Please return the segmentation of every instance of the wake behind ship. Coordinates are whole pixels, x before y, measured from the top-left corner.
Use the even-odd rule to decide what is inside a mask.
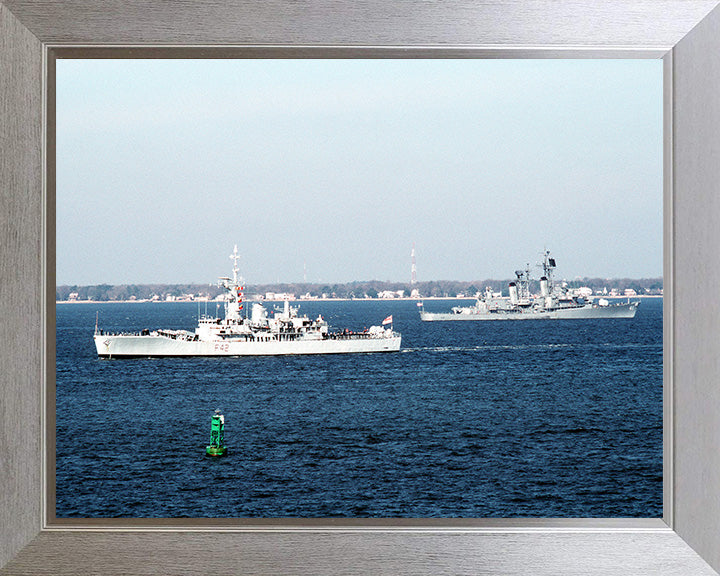
[[[483,297],[478,297],[475,305],[464,307],[453,307],[450,312],[428,312],[421,308],[420,315],[422,321],[460,321],[562,319],[634,318],[639,302],[613,303],[602,297],[596,302],[589,300],[569,289],[566,284],[556,285],[552,276],[557,263],[546,250],[542,266],[544,275],[540,279],[540,294],[535,296],[529,291],[530,269],[515,271],[517,280],[509,283],[509,298],[503,298],[488,288]]]
[[[266,308],[258,303],[253,303],[250,317],[242,317],[244,285],[238,275],[236,245],[232,257],[234,262],[232,279],[226,277],[220,278],[220,284],[230,295],[226,302],[224,318],[201,316],[195,331],[160,329],[152,331],[144,330],[139,333],[109,334],[95,327],[94,340],[99,357],[110,358],[193,356],[240,356],[396,352],[400,349],[401,335],[392,329],[392,316],[387,317],[380,326],[373,326],[362,332],[347,331],[331,332],[328,324],[320,315],[315,320],[297,314],[297,308],[292,308],[286,300],[283,310],[269,317]]]

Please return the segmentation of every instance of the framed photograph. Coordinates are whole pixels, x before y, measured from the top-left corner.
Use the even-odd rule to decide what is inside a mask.
[[[57,49],[50,124],[56,126],[56,316],[55,441],[55,522],[70,525],[91,518],[284,518],[286,523],[309,518],[662,518],[663,61],[658,59],[126,59],[65,59]],[[223,407],[216,421],[229,424],[220,446],[205,448],[213,405]],[[177,288],[178,279],[195,277],[197,285]],[[228,457],[208,461],[206,451]]]
[[[713,338],[715,306],[697,295],[713,287],[712,247],[717,235],[713,221],[715,166],[710,160],[716,136],[711,129],[720,118],[713,95],[718,79],[714,47],[719,18],[714,2],[670,3],[663,10],[637,3],[619,3],[605,12],[587,5],[581,22],[560,6],[542,8],[546,28],[531,32],[523,25],[541,14],[519,10],[507,22],[501,15],[520,4],[455,8],[442,18],[440,6],[424,5],[422,13],[431,29],[418,25],[387,28],[380,5],[365,13],[359,30],[340,25],[352,11],[348,5],[305,17],[308,27],[282,38],[296,16],[282,10],[267,20],[269,7],[212,8],[199,23],[184,11],[171,31],[135,14],[89,13],[78,7],[58,8],[57,19],[35,11],[31,2],[0,3],[0,27],[8,55],[2,63],[17,81],[4,85],[1,96],[9,113],[2,137],[12,143],[2,176],[4,188],[12,192],[3,199],[4,233],[2,265],[9,273],[3,277],[6,340],[10,353],[3,379],[9,417],[3,420],[3,457],[11,464],[3,470],[3,543],[0,562],[8,571],[73,572],[88,568],[85,557],[109,574],[149,569],[141,549],[163,550],[151,562],[156,573],[205,570],[211,564],[226,571],[302,573],[454,573],[479,570],[489,573],[521,573],[529,561],[542,573],[669,574],[681,563],[687,573],[710,574],[720,565],[715,547],[720,511],[713,495],[720,484],[720,462],[713,449],[717,416],[710,408],[718,394],[710,386],[716,375]],[[120,48],[140,58],[210,58],[214,55],[263,59],[280,58],[424,58],[652,58],[664,61],[664,366],[664,498],[662,519],[423,519],[338,520],[328,518],[302,522],[222,519],[177,521],[135,518],[113,523],[97,517],[66,523],[54,516],[54,459],[47,448],[56,424],[46,392],[53,392],[56,346],[54,328],[55,284],[55,144],[54,108],[57,58],[101,58]],[[485,21],[492,12],[501,23],[478,30],[467,22]],[[28,327],[31,341],[16,338],[21,326]]]

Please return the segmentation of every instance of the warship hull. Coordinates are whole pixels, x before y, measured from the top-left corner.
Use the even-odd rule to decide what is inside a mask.
[[[398,352],[401,344],[401,336],[376,338],[353,338],[299,339],[292,341],[273,340],[257,341],[205,341],[167,337],[163,335],[140,335],[120,334],[118,335],[95,335],[94,340],[98,356],[102,358],[182,357],[203,356],[231,356],[285,355]]]
[[[420,311],[421,321],[495,321],[510,320],[575,319],[624,318],[634,318],[639,303],[634,301],[629,303],[615,304],[607,306],[597,306],[589,305],[578,307],[559,308],[542,310],[532,309],[521,310],[515,309],[500,309],[493,311],[476,311],[471,308],[465,308],[461,313],[437,313]]]

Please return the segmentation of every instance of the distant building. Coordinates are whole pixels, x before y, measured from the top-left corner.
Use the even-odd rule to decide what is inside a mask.
[[[266,292],[265,296],[265,300],[274,301],[291,300],[295,300],[295,294],[291,293],[284,293]]]
[[[164,301],[171,302],[185,302],[194,301],[194,294],[182,294],[178,296],[170,295],[172,294],[167,294]]]
[[[383,299],[403,298],[406,291],[402,290],[394,291],[388,290],[378,292],[378,298]]]

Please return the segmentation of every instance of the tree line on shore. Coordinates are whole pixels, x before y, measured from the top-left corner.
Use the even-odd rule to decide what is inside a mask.
[[[245,292],[249,299],[256,295],[265,296],[268,292],[292,294],[297,298],[304,296],[315,298],[377,298],[389,293],[410,297],[416,289],[419,297],[454,297],[460,294],[471,297],[489,287],[495,292],[507,293],[508,280],[457,281],[449,280],[427,281],[414,283],[370,280],[341,283],[286,283],[247,285]],[[119,285],[99,284],[95,285],[62,285],[56,287],[56,301],[110,301],[182,299],[188,297],[214,299],[225,291],[217,285],[201,284],[123,284]],[[572,288],[589,287],[596,293],[616,289],[621,296],[626,289],[632,289],[639,295],[657,295],[662,293],[663,278],[646,278],[640,279],[622,278],[618,279],[584,278],[567,282]],[[538,281],[531,281],[531,291],[539,291]]]

